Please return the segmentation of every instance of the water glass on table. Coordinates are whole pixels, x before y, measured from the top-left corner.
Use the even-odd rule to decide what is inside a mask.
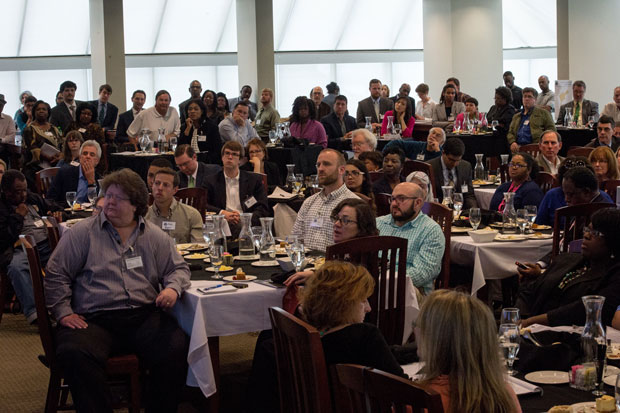
[[[457,192],[453,193],[453,199],[452,197],[454,212],[454,217],[456,220],[460,216],[461,210],[462,210],[464,201],[462,193],[455,193]]]
[[[96,187],[88,187],[87,192],[87,198],[88,198],[90,203],[93,208],[95,207],[94,203],[96,198],[97,198],[97,191]]]
[[[251,229],[252,238],[255,248],[257,252],[260,251],[260,243],[262,231],[262,227],[260,226],[252,226]]]
[[[518,372],[513,369],[513,366],[515,359],[520,347],[520,340],[519,327],[515,324],[501,324],[499,328],[499,335],[498,339],[500,348],[507,365],[507,373],[512,376]]]
[[[469,212],[469,216],[470,224],[475,232],[476,229],[477,230],[481,222],[481,212],[480,208],[471,208]]]
[[[500,319],[500,324],[513,324],[520,325],[521,320],[520,319],[520,312],[518,308],[503,308],[502,311]]]
[[[212,277],[214,279],[220,279],[223,277],[219,273],[220,266],[222,265],[223,259],[223,245],[212,245],[209,249],[209,255],[210,261],[213,266],[215,273]]]
[[[532,227],[535,222],[537,215],[537,206],[535,205],[526,205],[525,208],[527,210],[528,226],[528,231],[526,231],[530,233],[534,231],[532,231]]]
[[[74,191],[69,191],[71,192],[66,192],[66,201],[69,206],[69,208],[73,208],[74,205],[76,200],[76,192]]]
[[[521,236],[522,235],[524,235],[529,222],[528,217],[528,211],[525,209],[519,209],[515,212],[517,212],[517,224],[520,229]]]

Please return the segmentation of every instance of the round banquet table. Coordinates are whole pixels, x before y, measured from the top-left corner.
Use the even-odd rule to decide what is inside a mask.
[[[276,163],[280,169],[280,175],[284,180],[287,175],[288,171],[286,167],[287,164],[296,164],[295,171],[297,173],[301,173],[305,176],[316,174],[316,161],[319,154],[324,148],[320,145],[311,144],[306,146],[282,147],[267,146],[269,160]]]
[[[593,139],[597,137],[596,130],[592,129],[582,128],[568,128],[561,126],[557,126],[557,132],[561,135],[562,139],[562,147],[559,153],[560,156],[565,156],[570,147],[575,146],[585,146]]]

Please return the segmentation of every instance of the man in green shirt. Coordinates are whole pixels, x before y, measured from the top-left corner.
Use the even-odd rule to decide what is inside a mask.
[[[280,122],[280,116],[277,110],[274,109],[272,105],[273,97],[273,89],[266,88],[262,90],[260,99],[261,107],[256,116],[255,123],[255,129],[260,138],[265,142],[269,142],[269,131],[275,130],[276,124]]]

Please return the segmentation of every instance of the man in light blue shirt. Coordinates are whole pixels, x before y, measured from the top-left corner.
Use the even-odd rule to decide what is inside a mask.
[[[421,212],[426,194],[422,188],[415,183],[405,182],[396,186],[392,192],[391,209],[391,214],[377,218],[377,227],[381,236],[394,236],[408,239],[407,256],[407,274],[412,280],[415,287],[425,294],[431,293],[433,286],[433,282],[441,270],[441,262],[445,247],[445,238],[441,228],[433,219]]]

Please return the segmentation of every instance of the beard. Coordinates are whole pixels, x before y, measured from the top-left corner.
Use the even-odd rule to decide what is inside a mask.
[[[319,184],[323,186],[326,186],[331,185],[338,181],[338,174],[336,171],[336,173],[329,175],[325,175],[322,179],[319,175]]]
[[[398,209],[402,212],[400,216],[395,216],[392,212],[392,216],[395,222],[406,222],[411,220],[416,214],[416,212],[414,206],[412,205],[411,207],[405,210]]]

